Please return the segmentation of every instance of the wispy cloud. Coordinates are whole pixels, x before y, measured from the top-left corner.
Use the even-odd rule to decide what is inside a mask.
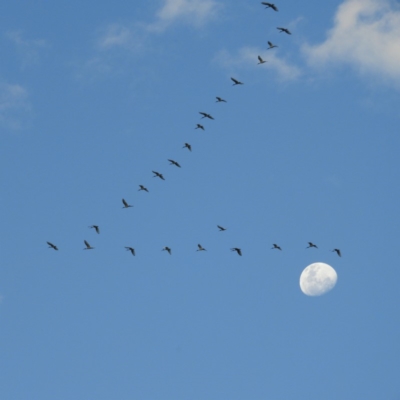
[[[9,129],[18,130],[24,127],[26,122],[27,116],[31,112],[31,107],[28,98],[28,93],[23,87],[17,84],[0,84],[0,126]]]
[[[263,68],[274,71],[278,77],[279,80],[284,81],[294,80],[301,75],[301,70],[296,66],[291,64],[284,59],[279,57],[276,50],[265,51],[254,47],[243,47],[238,50],[236,54],[232,54],[225,50],[219,52],[216,56],[215,61],[224,68],[232,70],[240,68]],[[267,63],[257,66],[259,54]]]
[[[328,31],[326,40],[320,44],[303,46],[303,51],[312,66],[323,66],[337,64],[349,64],[362,74],[372,74],[393,82],[400,83],[400,10],[399,6],[389,0],[345,0],[339,7],[335,16],[333,28]]]
[[[37,64],[39,61],[39,51],[47,46],[46,41],[42,39],[28,39],[24,38],[23,32],[19,30],[16,31],[10,31],[6,33],[6,37],[14,44],[22,62],[22,67],[26,67],[30,65]]]
[[[113,48],[118,48],[132,50],[137,50],[141,48],[143,44],[143,32],[140,32],[140,30],[135,28],[120,24],[111,24],[104,29],[101,33],[99,38],[97,42],[98,47],[103,50],[109,50]]]

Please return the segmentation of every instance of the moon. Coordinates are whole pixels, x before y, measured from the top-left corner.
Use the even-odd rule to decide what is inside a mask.
[[[336,284],[337,280],[337,274],[335,270],[329,265],[321,262],[317,262],[309,265],[302,272],[300,278],[300,287],[303,293],[309,296],[319,296],[324,294],[333,289]]]

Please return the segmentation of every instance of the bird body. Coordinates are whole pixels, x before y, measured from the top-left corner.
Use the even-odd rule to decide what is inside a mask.
[[[149,190],[145,187],[143,185],[139,185],[139,187],[138,191],[144,191],[149,192]]]
[[[170,165],[174,165],[180,168],[181,168],[181,165],[177,162],[173,160],[169,159],[168,160],[170,163]]]
[[[205,130],[204,126],[200,124],[196,124],[196,128],[194,129],[202,129],[204,131]]]
[[[55,250],[58,250],[58,247],[52,243],[51,242],[47,242],[47,243],[49,246],[49,248],[51,248]]]
[[[85,240],[84,239],[84,243],[86,247],[83,249],[86,250],[94,249],[94,247],[90,246],[90,244]]]
[[[187,143],[184,143],[183,149],[184,148],[186,148],[190,151],[192,151],[191,145]]]
[[[135,256],[135,249],[134,248],[125,246],[125,248],[128,250],[126,251],[130,251],[133,256]]]
[[[124,204],[123,208],[125,208],[134,207],[131,205],[129,205],[125,199],[122,199],[123,204]]]
[[[267,42],[269,46],[268,49],[270,49],[278,47],[278,46],[274,44],[270,41]]]
[[[270,249],[275,249],[282,250],[281,247],[276,244],[273,244],[273,247]]]
[[[220,232],[221,231],[225,231],[227,229],[221,226],[217,225],[217,226]]]
[[[218,100],[215,102],[228,102],[226,100],[222,99],[222,98],[217,96],[216,99]]]
[[[167,246],[165,246],[162,250],[163,251],[167,251],[171,256],[171,248],[170,248]]]
[[[287,28],[277,27],[277,28],[280,32],[281,33],[283,32],[289,35],[291,35],[291,33]]]
[[[319,247],[311,242],[308,242],[309,246],[306,248],[313,248],[311,247],[317,248]]]
[[[195,251],[205,251],[207,250],[200,245],[202,244],[198,244],[198,249]]]
[[[165,179],[161,173],[155,171],[151,171],[155,174],[153,177],[158,177],[163,180],[165,180]]]
[[[93,225],[88,228],[92,228],[95,229],[96,233],[99,234],[100,233],[99,226],[95,225]]]
[[[233,85],[243,85],[243,83],[232,77],[231,76],[231,80],[234,82]]]
[[[214,120],[214,119],[210,114],[203,112],[199,112],[202,116],[202,118],[206,118]]]
[[[268,2],[262,2],[260,3],[266,6],[266,8],[270,8],[274,10],[274,11],[278,11],[278,8],[275,6],[276,5]]]
[[[332,250],[332,252],[336,252],[339,257],[341,257],[341,253],[340,249],[335,248],[335,249]]]
[[[231,251],[236,251],[239,256],[242,256],[242,253],[240,248],[231,248]]]
[[[260,57],[262,56],[258,56],[258,60],[259,60],[258,64],[262,64],[268,62],[264,60]]]

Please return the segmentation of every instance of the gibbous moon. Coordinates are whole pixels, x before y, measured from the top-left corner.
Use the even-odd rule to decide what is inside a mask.
[[[309,265],[305,268],[301,274],[300,279],[300,287],[303,293],[309,296],[319,296],[331,290],[336,285],[337,279],[337,274],[335,270],[329,265],[321,262],[317,262]]]

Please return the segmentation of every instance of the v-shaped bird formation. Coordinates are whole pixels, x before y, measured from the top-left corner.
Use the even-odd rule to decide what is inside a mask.
[[[278,8],[275,4],[267,2],[260,2],[265,8],[278,12]],[[211,121],[216,119],[208,113],[203,111],[198,111],[202,119]],[[165,181],[166,179],[162,173],[152,170],[153,176],[161,180]],[[231,77],[232,86],[238,86],[245,84],[235,77]],[[123,209],[135,207],[124,198],[122,197]],[[285,33],[288,35],[292,35],[288,28],[282,27],[275,28],[281,33]],[[230,250],[240,256],[243,254],[242,249],[238,247],[232,247]],[[130,252],[132,256],[136,256],[136,249],[130,246],[125,246],[126,251]],[[167,159],[170,165],[181,168],[180,163],[172,159]],[[259,66],[268,62],[262,56],[258,55],[257,60]],[[94,249],[87,240],[84,240],[85,247],[82,250],[94,250]],[[58,246],[47,240],[48,247],[57,251],[59,250]],[[228,103],[228,101],[221,97],[215,96],[216,103]],[[93,230],[98,234],[100,234],[100,227],[97,225],[92,225],[88,227]],[[267,50],[279,47],[271,41],[267,41],[268,46]],[[306,249],[314,248],[318,250],[318,246],[312,242],[308,242]],[[164,246],[161,251],[165,251],[170,255],[172,255],[172,249],[168,246]],[[146,186],[139,184],[139,188],[138,191],[150,192]],[[205,127],[201,123],[196,123],[195,128],[200,130],[205,131]],[[273,243],[271,249],[282,251],[282,247],[275,243]],[[201,244],[197,244],[197,248],[196,251],[203,252],[207,250]],[[192,146],[188,143],[184,143],[183,149],[186,149],[192,152]],[[335,248],[330,251],[336,253],[340,258],[342,255],[340,249]],[[227,228],[217,224],[218,231],[223,232],[227,231]]]

